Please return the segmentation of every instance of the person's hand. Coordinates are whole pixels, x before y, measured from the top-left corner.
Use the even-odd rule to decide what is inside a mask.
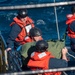
[[[62,50],[62,54],[65,55],[66,55],[68,51],[66,47],[65,46]]]
[[[10,51],[11,49],[12,48],[7,48],[6,51]]]
[[[66,55],[68,51],[66,47],[62,49],[62,59],[66,60],[67,62],[68,60],[68,59]]]

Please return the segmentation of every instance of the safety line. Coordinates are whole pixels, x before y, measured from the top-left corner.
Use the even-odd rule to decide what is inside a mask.
[[[59,41],[60,39],[60,37],[58,24],[58,19],[57,15],[56,6],[54,6],[54,10],[56,22],[56,26],[58,38]],[[54,3],[56,3],[55,0],[54,1]]]
[[[62,2],[50,3],[37,4],[22,5],[12,6],[2,6],[1,5],[0,10],[13,10],[18,9],[31,8],[35,8],[48,7],[56,6],[67,5],[75,4],[75,1],[70,1],[66,2]]]

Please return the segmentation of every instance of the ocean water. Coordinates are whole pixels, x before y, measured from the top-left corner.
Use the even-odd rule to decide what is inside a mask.
[[[40,28],[42,31],[43,37],[45,40],[54,39],[58,39],[56,26],[56,22],[54,10],[54,7],[50,7],[46,8],[39,8],[31,9],[27,9],[28,11],[28,15],[34,20],[35,26]],[[1,11],[0,9],[0,32],[1,30],[3,37],[4,35],[5,40],[7,40],[9,32],[10,32],[10,26],[9,26],[13,19],[13,16],[14,18],[17,14],[17,10],[7,10]],[[58,22],[58,24],[60,37],[62,40],[62,38],[65,33],[65,32],[67,25],[65,24],[66,20],[66,15],[70,13],[71,13],[70,10],[70,9],[72,5],[68,5],[66,6],[60,6],[56,7]],[[9,6],[13,5],[11,6],[18,5],[30,4],[45,3],[49,3],[47,2],[51,3],[55,1],[54,0],[0,0],[0,6]],[[67,36],[66,43],[69,43],[69,39]],[[62,2],[67,1],[75,1],[73,0],[63,0],[64,1]],[[62,0],[57,0],[56,1],[57,2],[61,2]]]

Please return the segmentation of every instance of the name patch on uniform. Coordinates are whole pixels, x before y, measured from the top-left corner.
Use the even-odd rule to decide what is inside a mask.
[[[25,28],[27,33],[29,33],[29,32],[32,27],[31,25],[27,25]]]
[[[43,53],[39,54],[38,57],[41,58],[47,55],[44,51]]]

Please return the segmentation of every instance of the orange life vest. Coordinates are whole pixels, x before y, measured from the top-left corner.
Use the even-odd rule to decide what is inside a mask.
[[[69,14],[68,16],[67,14],[67,19],[66,23],[68,26],[68,36],[72,38],[75,38],[75,32],[74,32],[70,29],[70,25],[74,20],[75,22],[75,15]]]
[[[49,63],[49,59],[52,58],[54,58],[54,56],[52,56],[50,52],[43,52],[41,53],[37,52],[33,52],[31,55],[31,59],[29,61],[27,65],[29,67],[33,70],[45,70],[50,69],[48,67]],[[60,75],[62,73],[60,72],[51,72],[47,73],[43,73],[42,75]]]
[[[15,23],[20,26],[22,30],[21,31],[18,36],[15,40],[16,41],[20,43],[20,44],[24,44],[28,42],[31,42],[32,41],[30,37],[27,35],[29,35],[29,31],[33,26],[34,28],[34,25],[32,19],[31,19],[27,16],[25,19],[25,23],[24,23],[16,17],[13,19],[15,21],[11,23],[10,26],[14,25]],[[28,28],[27,29],[27,27],[28,27]]]

